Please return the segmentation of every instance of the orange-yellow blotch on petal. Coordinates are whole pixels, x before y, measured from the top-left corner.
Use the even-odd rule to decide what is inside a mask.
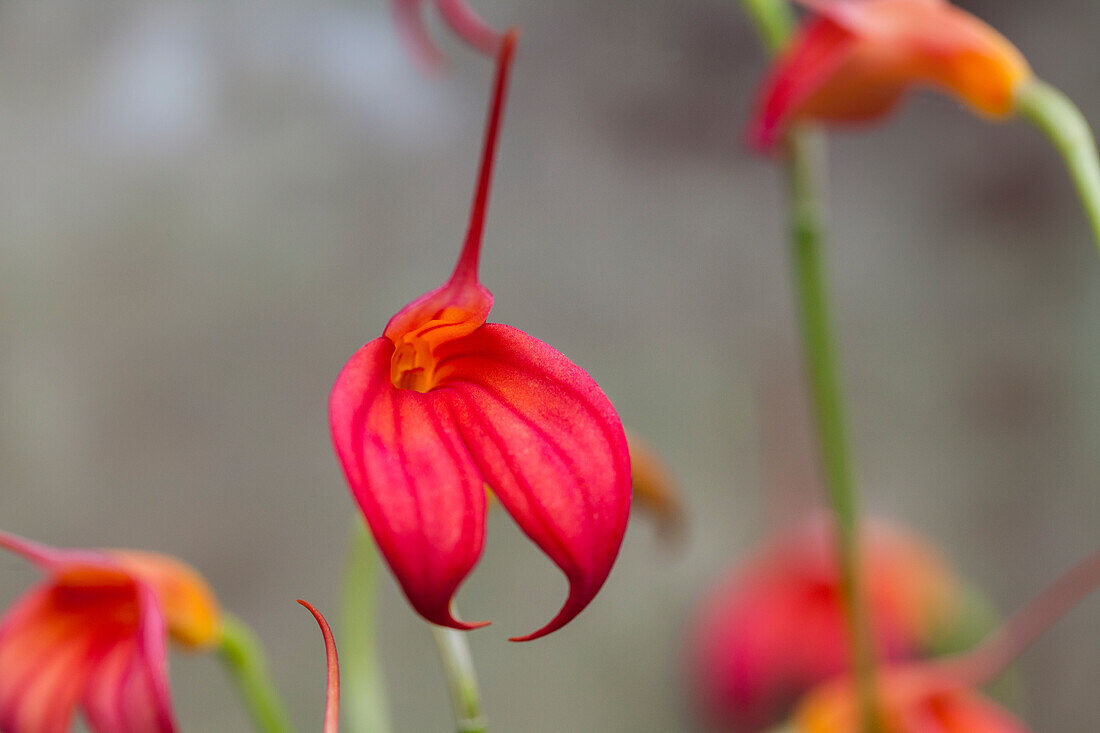
[[[109,555],[118,561],[123,568],[139,577],[152,587],[161,606],[171,638],[184,647],[196,650],[205,650],[217,644],[221,635],[221,611],[215,595],[205,579],[191,566],[177,559],[154,553],[134,551],[108,551]]]
[[[1014,113],[1016,91],[1033,76],[1028,63],[1018,49],[986,23],[945,1],[913,0],[821,0],[806,3],[813,12],[784,54],[779,58],[766,79],[750,132],[750,141],[765,149],[778,142],[787,126],[802,119],[832,122],[860,122],[879,118],[891,111],[912,87],[934,87],[951,94],[983,116],[1001,119]]]
[[[975,691],[930,667],[915,665],[907,667],[885,669],[877,678],[878,708],[882,733],[1028,733],[1028,729],[1014,717]],[[800,703],[794,715],[792,733],[857,733],[861,730],[857,697],[852,681],[846,677],[819,686]]]

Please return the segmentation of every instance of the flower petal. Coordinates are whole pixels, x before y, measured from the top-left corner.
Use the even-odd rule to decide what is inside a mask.
[[[879,711],[885,729],[893,731],[934,731],[938,733],[1028,733],[1027,729],[1011,715],[954,679],[939,674],[930,666],[913,665],[904,667],[884,667],[877,679],[879,694]],[[853,681],[845,675],[817,687],[801,701],[795,713],[791,730],[800,733],[855,733],[859,728],[859,707]]]
[[[591,601],[607,577],[621,545],[629,514],[631,490],[630,461],[623,429],[614,408],[590,376],[550,346],[512,327],[489,323],[467,337],[449,343],[438,352],[450,375],[437,392],[447,394],[458,426],[485,480],[525,533],[562,569],[571,584],[568,599],[556,617],[541,630],[513,640],[530,640],[552,632],[571,620]]]
[[[942,0],[803,0],[814,12],[766,80],[756,116],[750,129],[749,142],[764,149],[774,146],[791,120],[806,118],[823,121],[858,122],[881,117],[894,108],[908,89],[918,85],[938,87],[988,118],[1007,118],[1014,110],[1017,89],[1033,75],[1023,55],[998,32],[978,18]]]
[[[779,142],[787,125],[800,112],[802,107],[847,59],[856,41],[856,36],[848,28],[828,17],[820,17],[812,20],[799,32],[790,47],[773,68],[765,82],[748,135],[749,143],[761,149],[771,149]]]
[[[455,620],[449,604],[458,587],[476,563],[483,548],[486,504],[483,479],[464,444],[442,391],[423,393],[395,388],[389,378],[393,343],[383,336],[368,343],[353,356],[339,376],[330,397],[330,425],[336,451],[352,491],[383,554],[413,607],[431,623],[463,630],[482,626]]]
[[[221,629],[221,613],[214,593],[204,578],[190,566],[174,558],[155,553],[127,550],[110,550],[104,552],[127,572],[135,575],[153,589],[165,618],[170,636],[182,645],[191,649],[206,649],[217,643]]]
[[[115,641],[97,664],[84,692],[83,702],[88,722],[97,733],[173,733],[176,729],[172,711],[167,674],[166,623],[152,588],[142,583],[136,583],[139,618],[137,628],[130,636]]]
[[[50,547],[8,532],[0,531],[0,548],[6,549],[23,557],[43,570],[52,572],[70,565],[83,565],[95,567],[112,567],[111,561],[104,554],[91,550],[67,549]]]
[[[76,615],[60,613],[57,607],[53,584],[45,584],[29,592],[9,610],[0,626],[0,729],[8,733],[63,733],[69,729],[75,705],[90,674],[88,660],[93,640],[83,620]]]
[[[868,11],[869,6],[873,6],[876,0],[794,0],[795,3],[804,7],[819,15],[825,16],[854,30],[866,30],[873,26],[874,18]],[[925,6],[930,8],[941,9],[949,4],[947,0],[889,0],[885,1],[901,5],[916,6]]]

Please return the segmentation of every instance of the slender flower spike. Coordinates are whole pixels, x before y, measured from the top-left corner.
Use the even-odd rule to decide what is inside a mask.
[[[701,712],[720,730],[757,732],[784,719],[796,701],[818,683],[844,671],[849,665],[849,644],[840,585],[840,574],[830,522],[816,517],[783,534],[752,559],[737,568],[729,581],[705,602],[690,639],[690,684]],[[961,584],[942,558],[922,540],[898,528],[872,521],[864,533],[863,558],[869,609],[874,622],[877,657],[887,660],[911,659],[928,653],[940,634],[947,631],[961,608]]]
[[[1030,68],[1018,50],[999,33],[975,17],[943,0],[801,0],[813,13],[767,77],[749,135],[751,143],[766,149],[777,144],[790,123],[806,119],[828,122],[861,122],[881,118],[895,108],[912,86],[933,86],[954,95],[980,114],[996,119],[1012,115],[1018,90],[1033,78]]]
[[[497,55],[503,36],[487,24],[472,10],[464,0],[431,0],[436,6],[440,15],[456,35],[473,48],[490,57]],[[425,28],[422,13],[422,5],[427,0],[392,0],[395,20],[399,31],[405,43],[416,60],[429,71],[443,66],[444,58]]]
[[[916,665],[886,670],[878,676],[880,721],[883,733],[1028,733],[1027,729],[1011,715],[949,675],[939,674],[931,667]],[[821,686],[809,695],[798,707],[792,733],[857,733],[861,730],[855,690],[850,679],[842,678]]]
[[[557,616],[540,630],[515,640],[532,640],[562,627],[589,603],[605,581],[620,547],[630,510],[630,462],[624,432],[614,408],[590,376],[550,346],[510,326],[486,323],[493,296],[478,282],[477,267],[499,125],[516,36],[509,31],[501,47],[482,160],[467,237],[452,276],[444,285],[414,300],[390,319],[383,336],[368,343],[353,356],[337,379],[330,398],[330,423],[335,448],[351,489],[387,561],[413,607],[429,622],[457,629],[480,627],[453,618],[451,597],[479,559],[484,540],[487,485],[524,531],[566,575],[570,585],[569,596]]]
[[[313,615],[321,630],[326,650],[327,668],[326,691],[326,702],[323,725],[323,733],[338,733],[339,727],[339,710],[340,676],[338,656],[335,641],[329,625],[324,617],[314,606],[302,599],[297,601]]]
[[[18,600],[0,620],[0,729],[7,733],[63,733],[68,730],[78,703],[90,727],[98,733],[169,733],[176,730],[168,688],[166,640],[169,636],[186,648],[205,649],[216,643],[220,632],[220,615],[216,601],[206,583],[193,569],[174,559],[155,554],[124,551],[63,550],[46,547],[0,531],[0,546],[29,559],[49,577]]]

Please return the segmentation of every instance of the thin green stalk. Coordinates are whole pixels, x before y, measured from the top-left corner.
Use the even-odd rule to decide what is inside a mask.
[[[384,678],[376,642],[376,582],[379,565],[379,559],[375,545],[362,521],[356,519],[350,546],[345,578],[342,612],[342,655],[345,716],[350,729],[356,733],[393,733],[385,692]]]
[[[833,344],[835,339],[829,309],[822,253],[825,229],[818,188],[820,143],[813,132],[797,128],[788,134],[786,153],[791,227],[791,244],[798,313],[826,489],[836,523],[842,597],[845,605],[853,670],[856,681],[863,732],[875,733],[881,729],[876,691],[874,650],[859,550],[859,500],[852,469],[839,367]],[[793,25],[793,16],[786,0],[741,0],[772,55],[787,44]]]
[[[263,733],[292,733],[294,729],[268,672],[261,644],[249,627],[234,616],[225,613],[223,627],[218,653],[228,672],[236,684],[240,696],[257,730]]]
[[[788,181],[791,210],[791,243],[803,348],[816,422],[819,449],[829,501],[835,516],[840,567],[841,593],[846,606],[854,674],[857,685],[865,731],[879,730],[876,696],[874,655],[859,547],[859,497],[853,474],[838,362],[833,346],[835,341],[828,302],[822,252],[824,233],[816,180],[820,147],[818,137],[810,131],[798,130],[788,136]]]
[[[474,668],[465,632],[434,625],[430,628],[436,643],[447,680],[455,719],[457,733],[485,733],[488,729],[486,720],[482,712],[479,692]]]
[[[787,42],[794,28],[794,15],[786,0],[742,0],[743,6],[755,24],[758,34],[764,42],[769,52],[774,54],[782,49]]]
[[[1037,78],[1021,86],[1016,95],[1016,108],[1019,114],[1040,129],[1051,141],[1062,156],[1076,186],[1090,224],[1096,244],[1100,249],[1100,162],[1095,141],[1088,123],[1080,111],[1068,97],[1052,86]]]

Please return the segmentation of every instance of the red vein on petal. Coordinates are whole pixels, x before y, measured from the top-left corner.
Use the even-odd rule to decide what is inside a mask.
[[[522,374],[525,379],[542,384],[547,388],[567,395],[592,418],[609,445],[613,446],[617,443],[614,428],[608,426],[605,416],[593,403],[589,393],[570,384],[569,379],[548,374],[538,369],[538,365],[531,360],[526,358],[519,362],[506,360],[499,357],[495,350],[487,350],[483,345],[468,351],[444,356],[437,360],[437,368],[465,358],[473,358],[509,369]],[[449,380],[456,385],[461,383],[473,385],[481,388],[490,389],[490,380],[477,375],[463,373],[456,375]],[[495,347],[508,350],[514,356],[516,352],[514,344],[504,345],[497,343]],[[595,385],[593,378],[571,361],[569,363]],[[482,328],[500,327],[500,324],[486,324]],[[536,340],[523,332],[511,327],[505,327]],[[569,358],[559,352],[554,352],[567,361]],[[446,389],[452,385],[445,384],[438,389]],[[553,349],[540,340],[539,344]]]
[[[463,485],[474,486],[473,492],[483,492],[483,477],[479,470],[472,477],[465,468],[469,465],[463,459],[471,454],[462,442],[460,434],[456,441],[454,431],[448,428],[442,421],[439,411],[444,410],[452,419],[452,424],[457,427],[449,404],[444,400],[438,400],[430,405],[431,409],[427,410],[428,419],[436,433],[440,438],[448,455],[461,478],[473,480],[469,482],[463,481]],[[477,520],[473,519],[467,511],[463,524],[462,537],[467,538],[476,533]],[[471,492],[467,491],[465,495],[470,496]],[[484,523],[484,516],[480,519]]]
[[[515,458],[506,441],[498,430],[481,413],[480,407],[466,396],[461,395],[472,417],[495,445],[503,461],[518,484],[522,484],[529,489],[524,495],[536,518],[547,536],[563,555],[575,568],[579,568],[575,555],[555,530],[548,510],[543,502],[538,499],[535,492],[530,490],[530,485],[516,465]],[[503,497],[497,496],[503,502]]]
[[[486,395],[512,414],[522,423],[528,427],[551,448],[561,461],[577,486],[586,488],[590,488],[588,483],[567,450],[556,440],[548,430],[526,416],[520,409],[503,397],[500,391],[486,385],[477,385],[484,391]],[[587,491],[580,491],[585,507],[584,516],[592,516],[591,498]]]
[[[404,443],[401,415],[397,403],[395,391],[391,391],[390,396],[391,408],[389,412],[393,417],[393,428],[394,442],[399,458],[397,464],[401,472],[405,487],[415,487],[416,483],[409,468],[407,454]],[[421,576],[421,588],[434,586],[431,570],[431,563],[425,552],[429,545],[424,524],[424,520],[420,492],[414,490],[413,503],[416,514],[416,526],[420,535],[419,550],[419,568]]]
[[[436,564],[425,554],[432,545],[427,536],[422,503],[423,497],[421,491],[416,491],[412,501],[416,512],[416,523],[421,539],[419,545],[422,588],[429,588],[435,586],[434,569]],[[398,465],[407,487],[418,487],[411,473],[403,436],[402,412],[397,403],[395,390],[390,395],[394,420],[394,443],[399,456]],[[462,630],[470,630],[486,625],[490,622],[467,623],[455,619],[450,609],[450,602],[457,591],[458,583],[447,589],[449,594],[447,607],[435,611],[442,611],[442,615],[434,614],[435,618],[429,619],[434,623]],[[443,430],[430,405],[424,411],[432,427],[449,453],[456,470],[461,462],[457,458],[453,445],[446,440],[447,432]]]
[[[517,29],[509,29],[504,35],[499,47],[495,83],[490,105],[481,161],[466,238],[454,271],[450,283],[477,282],[477,273],[481,244],[501,121],[505,104],[507,87],[518,34]]]
[[[526,495],[534,519],[541,525],[548,543],[560,550],[566,563],[559,563],[557,559],[550,557],[566,576],[569,583],[569,592],[565,602],[557,614],[545,625],[530,634],[509,638],[513,642],[531,641],[558,630],[586,608],[595,595],[591,577],[587,577],[582,565],[577,562],[575,555],[554,528],[545,505],[537,499],[537,494],[529,491]],[[455,392],[456,396],[466,403],[472,419],[483,429],[517,482],[530,486],[529,482],[516,470],[513,456],[504,439],[468,396]],[[600,587],[606,579],[607,572],[596,581],[595,588]],[[475,461],[480,462],[478,453],[474,453]],[[562,565],[572,565],[572,573],[569,568]],[[617,554],[617,547],[611,555]]]

